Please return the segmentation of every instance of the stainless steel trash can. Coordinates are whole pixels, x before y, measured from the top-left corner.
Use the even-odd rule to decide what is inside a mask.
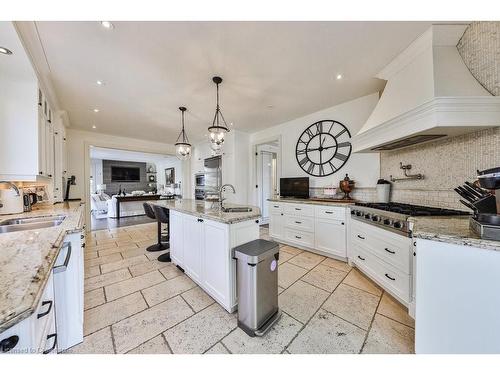
[[[234,257],[237,261],[238,318],[238,326],[250,336],[263,336],[281,316],[281,312],[278,306],[278,271],[279,245],[275,242],[259,239],[257,239],[234,248]]]

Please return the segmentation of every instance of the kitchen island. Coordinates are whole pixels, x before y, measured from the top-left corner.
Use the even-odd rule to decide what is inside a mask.
[[[453,217],[441,218],[419,217],[409,219],[413,224],[413,236],[416,240],[416,314],[417,320],[415,342],[416,353],[450,354],[493,353],[500,354],[500,321],[497,316],[500,306],[500,298],[498,292],[498,286],[500,282],[500,241],[482,239],[469,228],[469,217]]]
[[[149,202],[154,205],[168,208],[170,212],[170,254],[173,263],[182,269],[196,283],[229,312],[234,312],[237,306],[236,271],[236,263],[232,256],[232,249],[237,246],[259,238],[259,227],[260,211],[258,207],[250,206],[251,212],[223,212],[216,204],[188,199]],[[237,205],[227,204],[226,208],[243,207]]]

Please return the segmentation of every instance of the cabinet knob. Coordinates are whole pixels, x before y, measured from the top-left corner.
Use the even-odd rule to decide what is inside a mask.
[[[345,223],[343,222],[341,222],[341,225],[345,225]]]
[[[49,174],[48,177],[52,177],[52,174]]]
[[[19,336],[15,335],[14,335],[0,341],[0,351],[5,353],[11,350],[16,346],[19,341]]]

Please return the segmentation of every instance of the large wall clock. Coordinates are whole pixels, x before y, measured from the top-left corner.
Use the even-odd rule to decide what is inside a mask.
[[[308,175],[319,177],[328,176],[340,170],[346,163],[351,153],[352,148],[351,141],[351,135],[348,129],[342,123],[332,120],[322,120],[311,125],[302,133],[297,142],[296,149],[296,158],[299,165]]]

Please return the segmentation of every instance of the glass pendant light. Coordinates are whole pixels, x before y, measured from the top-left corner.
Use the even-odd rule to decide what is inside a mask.
[[[178,107],[182,114],[182,128],[181,132],[178,137],[175,144],[177,158],[181,160],[186,160],[190,158],[191,154],[191,145],[186,134],[184,126],[184,112],[186,111],[186,107]]]
[[[215,151],[220,150],[224,142],[226,132],[229,132],[229,129],[224,118],[220,109],[219,102],[219,84],[222,83],[222,78],[217,76],[211,78],[215,84],[217,88],[216,104],[216,110],[213,121],[212,125],[208,128],[211,147]]]

